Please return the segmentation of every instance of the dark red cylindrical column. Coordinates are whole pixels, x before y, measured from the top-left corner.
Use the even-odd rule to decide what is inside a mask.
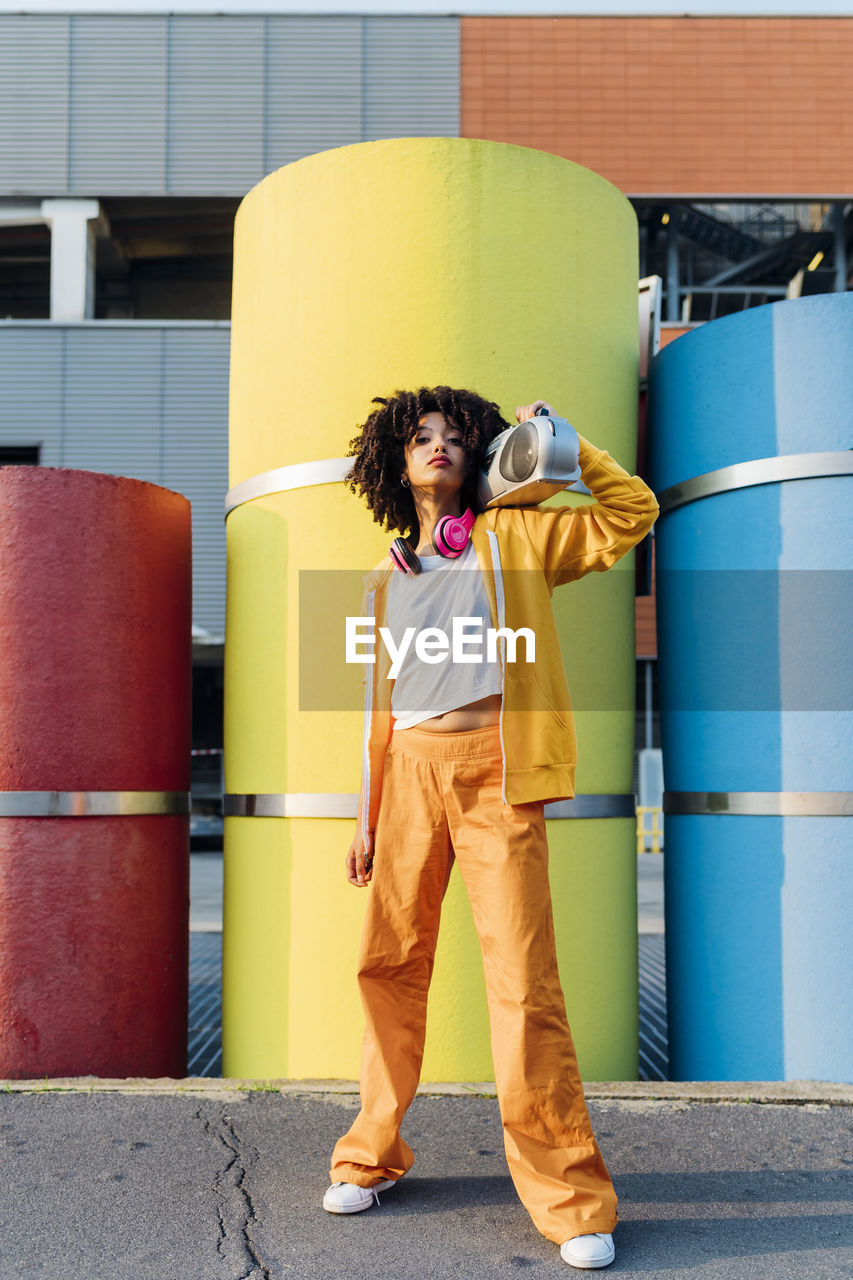
[[[163,487],[123,477],[61,468],[0,467],[0,1077],[25,1078],[45,1075],[182,1076],[186,1073],[188,980],[189,814],[133,813],[142,804],[159,806],[158,792],[179,807],[189,788],[191,729],[191,519],[188,499]],[[38,809],[54,791],[75,816],[11,816],[16,807]],[[102,801],[106,816],[90,815]]]

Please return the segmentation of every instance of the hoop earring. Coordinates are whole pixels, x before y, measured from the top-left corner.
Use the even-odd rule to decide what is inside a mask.
[[[410,487],[408,478],[406,476],[402,476],[400,484],[404,487]]]

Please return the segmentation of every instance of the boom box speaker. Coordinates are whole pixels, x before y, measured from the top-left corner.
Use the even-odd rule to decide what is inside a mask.
[[[533,505],[569,486],[589,493],[580,480],[579,447],[577,432],[564,418],[548,415],[543,408],[535,417],[499,433],[488,446],[479,486],[481,499],[485,506],[506,506]]]

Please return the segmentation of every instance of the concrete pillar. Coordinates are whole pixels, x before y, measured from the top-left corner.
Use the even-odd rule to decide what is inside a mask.
[[[638,374],[636,217],[624,195],[599,176],[562,158],[532,149],[476,139],[409,138],[357,144],[311,155],[268,176],[246,196],[237,213],[231,371],[230,482],[233,488],[272,468],[341,458],[375,396],[426,384],[468,387],[498,402],[509,421],[524,396],[546,395],[592,441],[632,470],[636,450]],[[362,743],[361,670],[351,673],[356,700],[317,709],[304,701],[305,666],[320,660],[328,687],[340,682],[344,613],[358,612],[362,575],[381,559],[392,540],[344,484],[322,482],[316,468],[314,483],[251,497],[229,514],[225,713],[226,795],[244,806],[226,817],[223,964],[223,1068],[229,1076],[355,1077],[358,1073],[362,1020],[354,964],[367,896],[345,882],[344,855],[355,830]],[[634,726],[634,579],[630,552],[626,563],[555,592],[553,606],[575,702],[579,747],[577,794],[588,797],[590,817],[554,817],[548,824],[558,954],[581,1071],[590,1079],[637,1078],[636,826],[630,804]],[[442,1022],[427,1033],[424,1080],[487,1080],[492,1071],[481,959],[467,899],[457,871],[445,899],[431,1002]],[[310,571],[330,574],[323,596],[340,602],[340,629],[303,627],[311,606]],[[549,504],[589,505],[589,497],[560,494]]]
[[[51,288],[50,319],[60,321],[72,321],[94,318],[95,222],[101,215],[99,201],[86,199],[43,199],[41,203],[41,214],[51,227]]]
[[[665,347],[651,363],[651,478],[662,508],[655,535],[661,734],[666,777],[665,911],[671,1076],[676,1080],[853,1080],[853,858],[853,682],[851,678],[853,533],[850,351],[853,346],[853,295],[820,295],[759,307],[709,323]]]
[[[54,467],[0,467],[0,1077],[185,1075],[187,1042],[191,673],[191,514],[188,499],[160,486],[125,477]]]

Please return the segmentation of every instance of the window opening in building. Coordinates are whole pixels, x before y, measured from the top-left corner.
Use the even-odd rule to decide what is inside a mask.
[[[40,459],[40,445],[14,445],[2,444],[0,448],[0,466],[17,465],[39,465]]]

